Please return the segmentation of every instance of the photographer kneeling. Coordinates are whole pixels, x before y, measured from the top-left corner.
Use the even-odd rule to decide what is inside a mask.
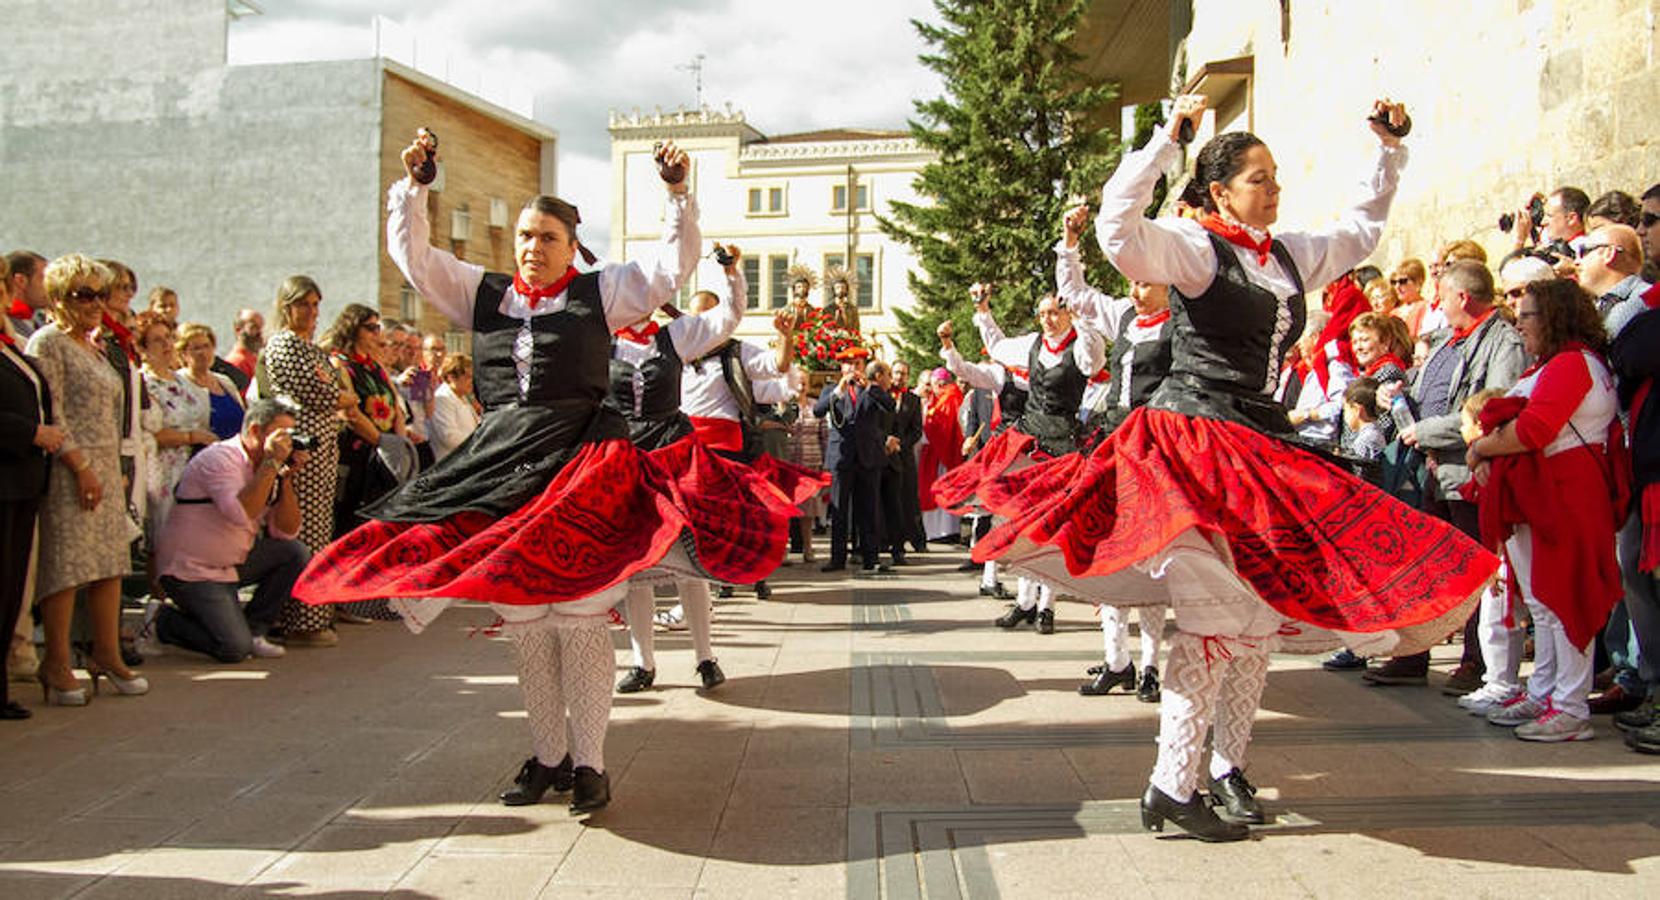
[[[222,662],[237,662],[251,656],[281,657],[285,650],[264,637],[311,555],[296,537],[302,522],[300,506],[288,473],[303,466],[309,453],[296,447],[305,441],[292,433],[298,410],[286,399],[263,399],[250,404],[239,436],[207,446],[190,460],[175,490],[176,504],[161,531],[157,544],[158,571],[174,605],[161,608],[153,636],[161,642],[209,654]],[[245,610],[238,606],[238,588],[256,584],[255,594]]]

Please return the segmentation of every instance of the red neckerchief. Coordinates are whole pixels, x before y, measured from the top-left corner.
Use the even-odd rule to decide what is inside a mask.
[[[1395,355],[1391,353],[1382,356],[1376,359],[1366,367],[1363,373],[1365,377],[1372,377],[1386,365],[1392,363],[1404,372],[1408,367]]]
[[[1105,367],[1097,371],[1095,375],[1091,376],[1089,380],[1089,384],[1102,384],[1110,381],[1110,370]]]
[[[1454,344],[1460,343],[1471,335],[1493,316],[1497,309],[1496,305],[1490,308],[1478,317],[1466,327],[1461,329],[1455,329],[1450,342]]]
[[[1168,307],[1158,312],[1150,315],[1139,315],[1135,318],[1134,323],[1137,327],[1148,328],[1155,327],[1162,324],[1170,318],[1171,312]]]
[[[627,327],[618,330],[615,334],[620,339],[641,345],[648,344],[659,330],[659,323],[652,321],[642,328],[638,329]]]
[[[112,318],[106,311],[102,317],[102,326],[108,333],[114,337],[117,343],[126,354],[130,362],[136,363],[138,359],[133,341],[132,331]]]
[[[1650,309],[1660,308],[1660,284],[1655,284],[1642,294],[1640,297]]]
[[[10,317],[17,320],[29,320],[33,318],[34,310],[21,297],[13,300],[7,312]]]
[[[1075,329],[1069,329],[1068,333],[1062,338],[1058,344],[1052,344],[1046,336],[1041,336],[1044,348],[1051,353],[1059,354],[1065,351],[1077,338],[1077,333]]]
[[[15,339],[10,335],[0,330],[0,343],[15,350],[17,346]]]
[[[1016,366],[1007,366],[1006,368],[1009,373],[1016,376],[1021,379],[1029,381],[1029,371],[1026,367]]]
[[[533,287],[524,281],[518,273],[514,273],[513,284],[515,292],[527,300],[530,309],[535,310],[541,300],[553,297],[564,291],[574,278],[580,274],[573,266],[569,266],[564,274],[551,284],[538,288]]]
[[[1259,265],[1265,265],[1270,255],[1273,242],[1271,235],[1259,241],[1253,238],[1241,224],[1225,219],[1217,213],[1211,212],[1200,217],[1199,224],[1212,233],[1237,246],[1251,250],[1256,253]]]
[[[1567,341],[1556,352],[1536,362],[1522,373],[1521,377],[1525,378],[1540,370],[1552,359],[1558,354],[1567,353],[1584,352],[1590,349],[1585,344],[1579,341]]]
[[[892,397],[896,402],[899,402],[901,397],[906,393],[906,389],[902,387],[891,388]]]

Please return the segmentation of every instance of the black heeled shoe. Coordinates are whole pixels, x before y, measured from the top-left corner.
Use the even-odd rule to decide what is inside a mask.
[[[1140,803],[1142,826],[1148,831],[1162,833],[1166,819],[1192,836],[1204,842],[1232,842],[1246,839],[1250,834],[1246,825],[1220,820],[1203,795],[1197,793],[1185,803],[1175,801],[1155,786],[1149,785]]]
[[[1142,702],[1149,703],[1158,703],[1162,696],[1157,666],[1146,666],[1142,673],[1141,681],[1137,691],[1137,699]]]
[[[766,580],[760,580],[755,585],[755,592],[758,600],[769,600],[772,595],[771,587]]]
[[[1054,611],[1049,609],[1045,609],[1038,612],[1036,627],[1039,634],[1053,634],[1055,630],[1054,623]]]
[[[616,692],[624,694],[639,692],[654,686],[655,671],[635,666],[628,673],[616,686]]]
[[[1240,769],[1235,767],[1219,779],[1211,779],[1210,793],[1214,803],[1221,807],[1221,814],[1232,821],[1250,824],[1263,824],[1265,820],[1264,812],[1255,797],[1257,790],[1246,778]]]
[[[574,784],[570,812],[581,813],[596,810],[608,805],[610,798],[610,792],[608,774],[596,771],[589,766],[579,766],[574,771]]]
[[[981,585],[978,591],[980,597],[991,597],[1000,600],[1009,600],[1014,599],[1014,595],[1006,589],[1000,581],[991,586]]]
[[[719,686],[725,682],[726,677],[718,665],[717,661],[712,658],[699,662],[695,670],[701,678],[703,690],[707,691]]]
[[[1021,624],[1034,624],[1038,615],[1035,607],[1024,610],[1017,606],[1011,606],[1004,615],[993,621],[998,628],[1011,629]]]
[[[1136,690],[1136,675],[1133,663],[1118,671],[1113,671],[1104,666],[1093,666],[1087,671],[1095,676],[1091,681],[1079,687],[1078,692],[1085,696],[1098,696],[1108,694],[1113,688],[1121,685],[1126,693]]]
[[[525,761],[514,781],[514,785],[500,794],[499,799],[506,806],[536,805],[550,788],[557,793],[571,792],[573,784],[572,759],[567,753],[557,766],[550,767],[542,764],[533,756]]]

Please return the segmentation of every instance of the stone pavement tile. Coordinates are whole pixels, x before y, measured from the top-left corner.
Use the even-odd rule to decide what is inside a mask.
[[[316,743],[291,738],[279,740],[238,739],[192,744],[205,751],[187,759],[183,768],[195,775],[243,775],[267,779],[276,771],[301,762],[315,750]]]
[[[1380,829],[1363,832],[1303,833],[1293,830],[1266,835],[1261,844],[1317,896],[1453,896],[1466,878],[1475,874],[1511,872],[1520,867],[1579,869],[1571,858],[1517,828],[1417,828],[1413,829]]]
[[[177,847],[222,847],[288,850],[325,826],[352,803],[351,797],[258,795],[239,798],[169,838],[166,844]]]
[[[1283,800],[1290,805],[1299,797],[1360,797],[1412,795],[1439,796],[1449,791],[1457,774],[1419,765],[1398,753],[1393,744],[1335,744],[1320,746],[1286,746],[1258,745],[1251,748],[1248,775],[1264,800]]]
[[[46,875],[33,873],[8,871],[0,869],[0,896],[10,900],[61,900],[82,891],[97,880],[96,875],[74,874]]]
[[[1093,800],[1138,799],[1145,790],[1156,756],[1156,747],[1150,739],[1145,745],[1120,746],[1068,747],[1061,750],[1068,762],[1087,786]]]
[[[985,843],[982,850],[989,865],[997,892],[1004,897],[1143,897],[1148,888],[1116,835],[1053,835],[1027,836],[987,833],[980,837]],[[970,895],[989,892],[990,886],[968,884]],[[1087,861],[1087,865],[1065,865],[1072,860]]]
[[[204,848],[161,845],[137,855],[113,873],[116,879],[170,877],[188,874],[191,879],[201,879],[221,884],[239,885],[255,877],[283,856],[282,850],[226,848]]]
[[[798,864],[787,866],[741,863],[713,857],[705,864],[696,896],[724,900],[772,900],[776,898],[838,898],[846,896],[846,865],[842,862],[814,865]]]
[[[752,768],[747,763],[739,771],[728,800],[729,807],[844,807],[848,805],[849,777],[845,753],[834,757],[828,757],[818,766]]]
[[[239,882],[219,882],[193,874],[187,877],[162,875],[132,875],[114,874],[105,877],[74,896],[79,900],[128,900],[140,897],[150,900],[214,900],[232,895],[238,891]]]
[[[593,827],[586,829],[566,857],[549,886],[554,895],[562,895],[565,886],[601,886],[650,891],[654,896],[660,888],[693,889],[698,882],[712,839],[709,829],[635,828],[632,823],[626,834]],[[637,824],[673,826],[672,821]]]
[[[956,804],[969,802],[968,791],[955,753],[951,750],[931,749],[890,751],[850,751],[850,804],[854,806],[875,806],[916,803],[937,804]]]
[[[1555,870],[1525,870],[1476,874],[1462,879],[1465,897],[1496,898],[1503,900],[1521,897],[1591,897],[1597,900],[1647,900],[1655,896],[1660,871],[1651,868],[1636,875]]]
[[[742,765],[744,769],[779,768],[795,768],[817,764],[821,761],[846,767],[849,739],[844,722],[833,728],[762,728],[755,731],[748,741]]]
[[[561,883],[556,879],[538,896],[538,900],[641,900],[643,895],[638,888],[603,885],[573,885]],[[652,900],[691,900],[695,897],[714,896],[695,893],[692,889],[675,889],[653,886],[648,895]]]
[[[447,827],[435,829],[419,825],[371,825],[332,825],[325,827],[269,868],[255,880],[254,885],[293,881],[307,883],[341,885],[368,890],[388,890],[434,848],[447,831]]]
[[[164,819],[186,825],[214,812],[258,783],[258,776],[203,776],[165,775],[140,781],[134,787],[87,811],[84,815],[97,818]]]
[[[294,797],[305,796],[339,798],[355,801],[396,776],[396,768],[391,762],[362,757],[354,758],[313,758],[288,769],[249,793],[250,797]]]
[[[1279,856],[1267,850],[1260,839],[1221,844],[1207,844],[1189,837],[1169,825],[1163,834],[1144,832],[1117,836],[1134,869],[1148,886],[1179,884],[1186,886],[1190,894],[1203,885],[1208,891],[1224,887],[1229,894],[1240,896],[1272,896],[1254,892],[1245,887],[1246,882],[1279,885],[1293,880],[1299,873]]]
[[[75,817],[38,828],[35,838],[10,849],[0,861],[0,870],[61,874],[106,874],[131,861],[132,857],[166,841],[179,827],[175,821],[161,819],[103,819]]]
[[[429,821],[449,820],[453,824],[468,815],[476,805],[498,792],[491,783],[476,781],[439,782],[435,781],[413,781],[395,777],[355,803],[340,816],[340,824],[370,821],[380,821],[393,824],[410,817],[420,817]]]
[[[743,756],[743,747],[713,749],[692,748],[680,749],[643,749],[632,758],[622,776],[622,783],[631,786],[656,785],[677,786],[690,784],[726,788],[733,783]]]
[[[447,854],[434,852],[423,859],[397,885],[390,895],[394,898],[531,898],[536,896],[551,879],[560,862],[559,858],[521,855]]]
[[[1055,749],[1020,749],[1016,750],[961,750],[957,755],[973,803],[982,804],[1018,803],[1024,805],[1090,800],[1090,792],[1069,763],[1065,754]]]
[[[550,797],[539,804],[521,807],[506,807],[495,801],[479,804],[440,841],[435,852],[450,854],[474,852],[497,854],[505,853],[546,855],[563,858],[585,830],[580,820],[569,812],[566,797]]]
[[[0,841],[26,841],[36,838],[42,829],[85,810],[109,797],[119,785],[106,784],[101,776],[95,775],[90,780],[72,779],[32,783],[10,791],[0,792],[0,809],[6,812],[0,816]]]
[[[841,808],[778,808],[742,807],[727,809],[708,855],[711,859],[785,867],[839,863],[846,861],[847,811]],[[709,887],[707,871],[700,887]]]
[[[1660,879],[1660,826],[1650,822],[1592,826],[1540,823],[1526,829],[1529,834],[1575,861],[1582,869],[1606,873],[1621,873],[1640,872],[1652,879]]]
[[[689,781],[681,784],[666,781],[652,782],[630,782],[626,779],[614,784],[611,802],[607,807],[592,814],[593,823],[601,827],[635,827],[715,830],[728,801],[729,786],[725,784],[703,784]]]

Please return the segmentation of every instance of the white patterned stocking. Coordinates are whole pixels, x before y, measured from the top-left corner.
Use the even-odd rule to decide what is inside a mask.
[[[567,753],[566,713],[562,689],[558,640],[554,632],[539,628],[511,631],[517,651],[520,687],[523,693],[533,750],[538,760],[545,766],[556,766]]]
[[[562,658],[560,668],[563,692],[568,714],[570,752],[575,766],[588,766],[599,772],[604,772],[603,751],[612,700],[612,679],[615,663],[615,656],[606,626],[601,618],[582,618],[556,628]]]
[[[1162,689],[1157,759],[1149,782],[1177,802],[1187,802],[1195,793],[1205,737],[1210,727],[1221,679],[1226,675],[1227,663],[1222,659],[1207,661],[1202,636],[1179,631],[1172,638]]]

